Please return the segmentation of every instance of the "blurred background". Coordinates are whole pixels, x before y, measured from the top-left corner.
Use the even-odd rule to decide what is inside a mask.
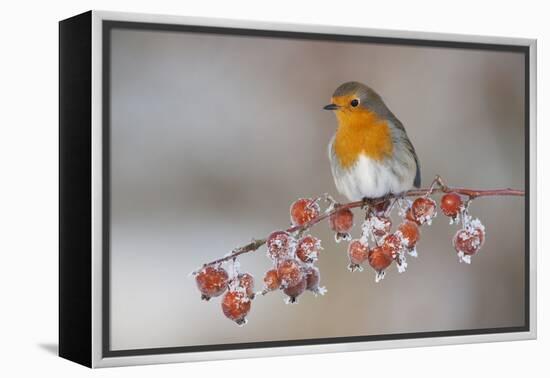
[[[327,295],[317,298],[306,292],[296,305],[285,305],[282,292],[255,299],[246,327],[238,327],[222,315],[219,298],[203,303],[189,273],[201,264],[221,256],[248,241],[289,225],[288,207],[297,197],[314,196],[327,192],[344,201],[336,192],[328,164],[327,145],[337,126],[333,113],[321,110],[339,84],[352,80],[364,82],[374,88],[405,126],[420,158],[424,186],[438,173],[451,185],[479,188],[524,187],[524,56],[516,53],[250,37],[116,29],[112,33],[111,136],[111,345],[114,350],[262,341],[518,326],[524,324],[524,204],[521,198],[484,198],[474,201],[470,211],[487,226],[486,244],[470,265],[460,264],[450,242],[457,228],[438,216],[431,227],[423,227],[418,259],[410,258],[407,272],[399,274],[393,265],[382,282],[375,284],[373,270],[351,273],[347,269],[346,244],[336,244],[327,224],[317,225],[311,232],[322,239],[324,248],[318,263]],[[259,289],[263,275],[271,265],[263,249],[240,258],[241,270],[254,274]]]

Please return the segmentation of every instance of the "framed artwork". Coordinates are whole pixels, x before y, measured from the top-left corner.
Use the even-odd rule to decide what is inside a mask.
[[[536,338],[536,150],[536,40],[284,24],[93,11],[60,21],[60,335],[60,356],[92,368],[141,364],[527,339]]]

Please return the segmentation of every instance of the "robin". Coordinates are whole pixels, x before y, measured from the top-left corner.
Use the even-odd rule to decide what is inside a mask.
[[[323,109],[334,111],[338,122],[338,129],[329,144],[329,156],[333,177],[338,191],[352,201],[373,199],[400,194],[415,187],[420,187],[421,181],[420,167],[415,150],[402,124],[388,108],[380,97],[373,89],[359,82],[348,82],[339,86],[335,91],[329,104]]]

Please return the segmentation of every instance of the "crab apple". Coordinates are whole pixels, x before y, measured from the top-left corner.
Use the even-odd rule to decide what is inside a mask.
[[[320,274],[319,269],[314,267],[310,267],[306,273],[306,280],[307,284],[306,289],[311,291],[315,291],[318,289],[320,281]]]
[[[308,235],[299,240],[297,246],[296,252],[296,256],[303,262],[310,263],[316,261],[318,257],[318,254],[321,248],[320,240],[314,236]]]
[[[404,221],[398,228],[398,230],[401,234],[403,242],[404,240],[406,248],[413,248],[416,244],[420,238],[420,231],[416,223],[409,221]]]
[[[347,208],[339,210],[334,213],[330,216],[330,226],[332,230],[338,233],[347,233],[353,226],[353,212]]]
[[[307,281],[306,277],[302,277],[302,279],[295,285],[286,287],[283,291],[289,298],[287,303],[296,303],[297,301],[297,297],[299,296],[306,290],[307,286]]]
[[[349,270],[353,272],[357,269],[361,270],[363,269],[359,267],[368,259],[369,252],[369,248],[367,243],[362,241],[359,239],[355,239],[350,242],[348,246],[348,256],[350,263]]]
[[[277,269],[272,269],[267,271],[264,277],[264,282],[266,290],[271,291],[279,289],[281,285],[281,281],[278,276]]]
[[[383,271],[385,269],[390,266],[393,260],[392,252],[387,248],[383,246],[379,246],[370,250],[368,258],[369,263],[373,269],[379,272]]]
[[[240,287],[244,289],[246,294],[251,298],[255,297],[254,296],[254,279],[252,275],[248,273],[242,273],[237,276],[238,280],[238,287]]]
[[[208,300],[212,297],[220,296],[226,289],[228,284],[228,274],[224,269],[220,267],[215,267],[209,266],[204,268],[197,274],[195,278],[197,286],[200,291],[202,295],[202,299]]]
[[[440,207],[444,215],[455,218],[459,213],[463,203],[461,197],[457,193],[454,192],[445,194],[441,198]]]
[[[290,210],[290,214],[291,220],[293,225],[301,226],[309,222],[318,216],[319,216],[320,210],[319,206],[315,200],[307,198],[301,198],[294,202],[291,206]]]
[[[292,252],[293,240],[290,234],[285,231],[275,231],[268,236],[266,243],[268,251],[268,255],[273,259],[280,259],[292,257]]]
[[[382,242],[383,250],[386,252],[394,259],[398,256],[401,251],[402,247],[402,241],[400,237],[398,235],[394,234],[390,234],[385,237]]]
[[[305,289],[316,292],[319,290],[320,277],[320,273],[319,269],[313,266],[308,266],[305,271],[307,285]]]
[[[296,260],[290,259],[287,259],[280,261],[277,267],[277,275],[281,281],[281,285],[285,288],[295,286],[302,280],[303,274],[301,268],[299,264]]]
[[[373,216],[375,217],[371,217],[371,223],[372,231],[375,236],[381,237],[387,234],[388,234],[391,229],[392,224],[391,220],[387,217],[383,217]]]
[[[249,312],[251,307],[251,300],[244,292],[240,291],[228,291],[223,298],[222,303],[222,310],[225,316],[230,319],[234,321],[239,325],[244,325],[246,322],[246,316]]]
[[[474,255],[480,250],[483,245],[485,237],[485,232],[483,228],[467,228],[458,230],[453,239],[453,245],[455,249],[459,254],[461,252],[465,255]]]
[[[430,198],[426,197],[420,197],[415,200],[412,205],[412,216],[416,222],[420,225],[426,223],[430,224],[432,219],[436,216],[436,204],[434,200]]]

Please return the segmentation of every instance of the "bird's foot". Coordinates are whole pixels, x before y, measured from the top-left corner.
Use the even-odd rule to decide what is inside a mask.
[[[391,207],[393,203],[392,204],[393,197],[391,194],[387,194],[384,196],[379,198],[374,201],[373,210],[374,213],[378,216],[386,215],[386,213]]]
[[[373,203],[373,199],[367,197],[363,197],[362,200],[361,210],[362,208],[363,210],[372,206]]]

